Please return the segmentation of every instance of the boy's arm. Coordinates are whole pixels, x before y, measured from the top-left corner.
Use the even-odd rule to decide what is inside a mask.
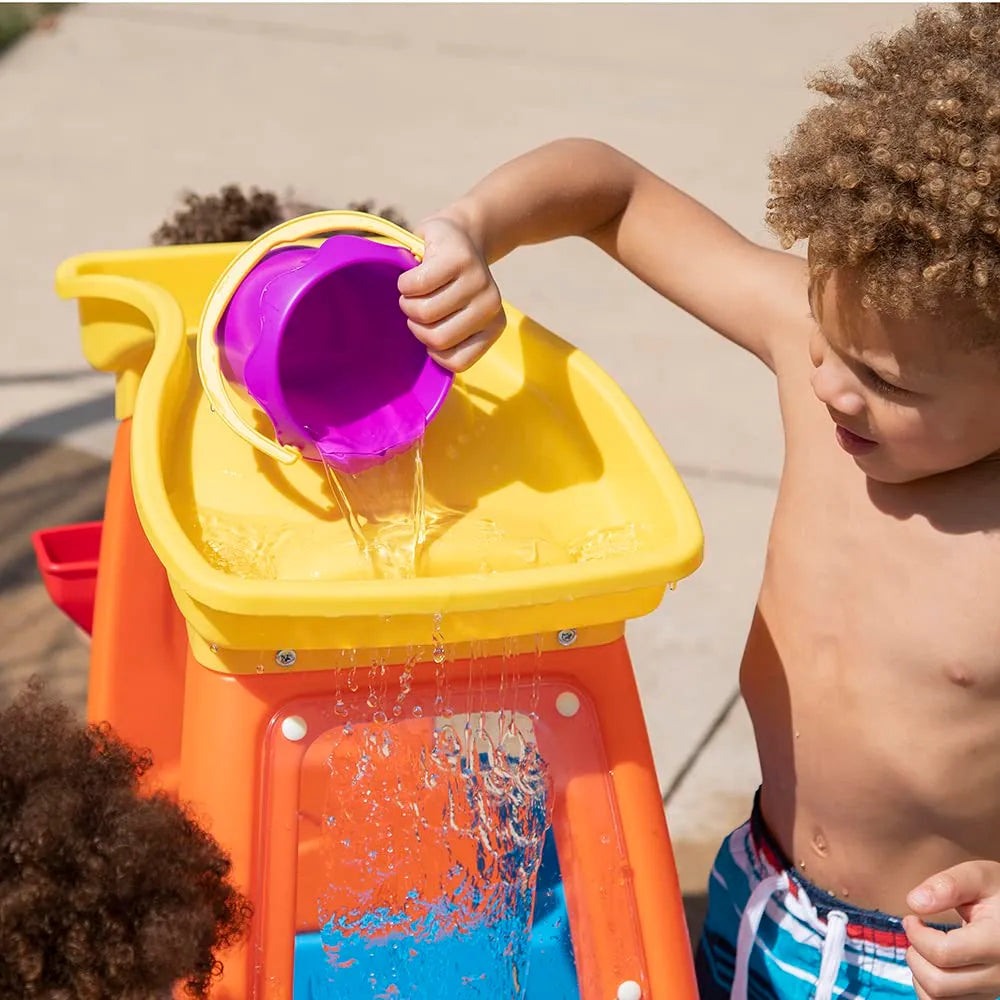
[[[655,290],[731,340],[749,350],[773,367],[773,344],[790,322],[800,325],[808,314],[805,262],[798,257],[760,247],[741,236],[707,208],[613,148],[594,140],[566,139],[550,143],[501,166],[424,227],[433,235],[433,221],[446,220],[465,232],[488,264],[498,260],[517,247],[574,235],[590,239]],[[443,274],[416,274],[411,288],[401,287],[405,295],[428,295]],[[433,240],[429,245],[428,262],[433,262]],[[419,288],[420,277],[428,280]]]

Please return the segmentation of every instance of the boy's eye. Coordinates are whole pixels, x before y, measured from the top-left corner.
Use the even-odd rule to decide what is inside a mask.
[[[885,396],[897,396],[905,393],[907,391],[900,387],[888,382],[872,370],[868,368],[863,369],[865,379],[873,390],[878,393]]]

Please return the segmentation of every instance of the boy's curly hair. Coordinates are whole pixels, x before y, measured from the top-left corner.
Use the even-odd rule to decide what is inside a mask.
[[[859,265],[866,305],[895,316],[905,316],[915,309],[935,313],[956,300],[966,301],[991,322],[1000,318],[1000,4],[974,4],[945,9],[921,8],[913,24],[887,38],[873,40],[848,59],[849,71],[823,73],[810,86],[831,99],[808,112],[781,153],[771,159],[771,192],[766,219],[786,249],[806,238],[814,276],[838,267]]]
[[[81,726],[66,707],[48,698],[37,680],[0,715],[0,999],[5,1000],[149,1000],[167,995],[181,981],[190,997],[203,998],[220,969],[216,954],[242,937],[249,919],[249,904],[229,881],[231,862],[223,850],[180,806],[163,794],[141,795],[140,780],[152,761],[120,741],[107,726]]]
[[[201,195],[187,191],[182,197],[182,205],[171,218],[162,223],[152,235],[153,245],[184,245],[250,241],[277,225],[292,218],[323,210],[318,207],[289,197],[283,200],[275,193],[252,187],[247,195],[237,184],[223,186],[217,194]],[[405,228],[408,224],[392,207],[385,207],[375,211],[373,200],[349,203],[350,210],[376,214]]]

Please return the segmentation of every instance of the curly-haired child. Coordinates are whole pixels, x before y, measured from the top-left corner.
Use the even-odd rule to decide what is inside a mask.
[[[187,192],[182,196],[182,207],[176,210],[172,217],[162,223],[152,235],[153,245],[185,245],[250,241],[284,221],[322,209],[293,198],[281,199],[276,193],[252,187],[246,194],[238,184],[224,185],[217,193],[205,195]],[[383,207],[375,213],[406,228],[407,222],[391,207]],[[349,204],[348,209],[369,213],[374,212],[374,201],[366,200]]]
[[[249,916],[249,904],[230,882],[230,859],[210,835],[176,803],[162,794],[143,794],[139,784],[151,761],[119,740],[107,726],[80,725],[66,707],[49,698],[36,680],[0,714],[0,1000],[168,1000],[176,986],[193,998],[204,998],[220,970],[218,954],[243,936]]]
[[[829,99],[809,112],[773,163],[768,219],[786,249],[808,240],[807,259],[750,243],[699,203],[614,149],[585,139],[557,141],[504,165],[420,228],[427,245],[425,261],[400,279],[401,302],[413,330],[445,365],[457,370],[471,365],[501,333],[505,316],[488,266],[519,246],[576,234],[594,243],[652,287],[768,366],[774,372],[785,431],[785,460],[758,603],[742,663],[741,685],[754,724],[763,778],[751,819],[723,845],[711,877],[708,919],[697,962],[702,997],[995,998],[1000,994],[1000,234],[1000,5],[921,9],[911,27],[859,49],[844,72],[821,76],[813,86]]]

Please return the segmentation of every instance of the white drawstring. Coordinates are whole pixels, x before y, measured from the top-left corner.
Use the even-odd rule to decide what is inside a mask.
[[[776,891],[788,891],[789,881],[786,871],[762,879],[752,892],[742,914],[738,933],[733,986],[730,994],[731,1000],[747,1000],[749,969],[751,954],[763,914],[769,901]]]
[[[844,912],[839,910],[831,910],[827,917],[827,931],[823,946],[821,963],[814,1000],[832,1000],[835,985],[839,968],[844,956],[848,918]]]
[[[767,904],[776,892],[789,890],[789,879],[786,871],[763,878],[753,890],[742,914],[738,933],[733,984],[729,1000],[747,1000],[751,954]],[[847,915],[841,910],[831,910],[827,918],[827,932],[823,943],[821,963],[813,1000],[832,1000],[835,984],[844,953],[846,941]]]

